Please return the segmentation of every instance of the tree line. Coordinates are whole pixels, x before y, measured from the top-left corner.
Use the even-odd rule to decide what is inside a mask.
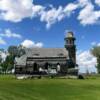
[[[24,53],[25,55],[25,48],[24,47],[20,45],[21,46],[9,46],[7,50],[8,54],[5,60],[3,62],[3,60],[0,56],[0,72],[5,73],[6,73],[12,70],[13,68],[14,70],[14,62],[15,64],[14,60],[15,62],[15,57],[19,57],[23,55]]]
[[[95,56],[97,60],[97,64],[96,67],[99,74],[100,74],[100,46],[95,46],[91,49],[91,53]]]
[[[7,50],[8,54],[5,60],[3,61],[0,55],[0,72],[7,73],[7,72],[12,70],[13,68],[14,70],[14,65],[15,61],[14,63],[16,57],[19,57],[25,54],[25,46],[24,48],[21,44],[20,46],[9,46]],[[95,46],[90,50],[92,55],[94,55],[97,59],[97,63],[96,67],[98,71],[99,74],[100,72],[100,46]]]

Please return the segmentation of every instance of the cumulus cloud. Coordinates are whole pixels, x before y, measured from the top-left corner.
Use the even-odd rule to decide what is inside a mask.
[[[0,33],[1,38],[2,37],[15,38],[21,38],[23,37],[19,34],[13,33],[10,29],[6,29],[5,28],[4,33]]]
[[[68,17],[72,16],[70,15],[76,12],[75,11],[78,9],[80,9],[79,14],[78,12],[77,20],[79,20],[82,25],[86,25],[97,24],[99,22],[100,18],[100,10],[95,10],[95,8],[93,4],[90,0],[77,0],[76,2],[70,3],[64,7],[60,6],[59,5],[58,9],[53,7],[49,10],[47,11],[44,10],[41,14],[40,20],[45,22],[47,23],[46,26],[48,28],[50,28],[51,25],[62,20],[67,17]],[[99,4],[99,0],[97,0],[96,3],[97,4]]]
[[[38,15],[43,8],[42,6],[38,5],[33,5],[33,0],[0,0],[0,19],[13,22],[18,22],[22,21],[22,19],[30,17],[31,18],[33,16]]]
[[[59,5],[58,9],[53,7],[51,9],[47,10],[46,9],[46,8],[41,5],[35,5],[33,4],[33,0],[0,0],[0,19],[13,22],[19,22],[23,20],[21,19],[28,18],[33,18],[38,16],[40,17],[40,21],[42,21],[43,23],[43,21],[47,23],[46,25],[48,29],[52,24],[53,24],[58,21],[62,20],[62,19],[66,17],[64,16],[71,14],[69,13],[77,8],[76,5],[72,4],[70,4],[64,8],[60,6]]]
[[[6,45],[6,41],[4,40],[0,37],[0,45]]]
[[[92,46],[100,46],[100,43],[98,43],[94,41],[94,42],[91,43]]]
[[[42,42],[38,42],[36,43],[32,41],[27,39],[28,40],[24,40],[21,44],[23,46],[27,48],[30,48],[35,47],[39,48],[43,47],[43,43]]]
[[[40,20],[43,22],[44,22],[48,23],[46,25],[47,28],[50,28],[51,25],[58,21],[63,20],[61,19],[65,16],[64,15],[62,12],[63,7],[62,9],[61,5],[58,9],[54,8],[50,9],[52,10],[47,11],[43,11],[41,14]]]
[[[94,40],[91,44],[93,46],[95,46],[97,44]]]
[[[95,0],[95,2],[99,7],[100,5],[100,0]]]
[[[65,13],[69,14],[67,13],[71,14],[70,13],[78,8],[78,4],[74,3],[69,3],[64,9],[64,13]]]
[[[85,73],[87,69],[91,72],[96,72],[96,67],[95,67],[97,63],[96,57],[93,56],[90,52],[91,51],[86,50],[88,51],[79,52],[77,55],[77,62],[78,64],[80,69],[82,70],[84,67]],[[80,70],[80,72],[81,72],[81,71]]]
[[[71,14],[75,13],[75,12],[78,8],[79,12],[77,17],[77,21],[78,19],[82,25],[87,25],[98,24],[98,23],[100,20],[100,10],[95,10],[95,5],[93,5],[92,1],[88,0],[77,0],[76,2],[70,3],[64,7],[60,6],[59,5],[58,9],[54,7],[53,6],[50,10],[46,11],[44,10],[40,15],[40,20],[45,22],[47,23],[46,25],[48,29],[52,24],[53,24],[62,20],[67,17],[70,17],[71,15]],[[94,2],[97,2],[95,3],[99,5],[99,0]]]
[[[46,23],[46,27],[49,28],[50,28],[51,25],[62,20],[67,17],[68,17],[72,14],[78,9],[79,10],[77,18],[83,26],[84,25],[95,24],[99,22],[100,20],[100,10],[95,10],[94,4],[93,6],[92,0],[77,0],[74,2],[68,4],[64,7],[60,6],[57,8],[56,8],[52,6],[51,6],[49,10],[48,7],[45,7],[41,5],[35,5],[33,2],[33,0],[0,0],[0,19],[7,21],[15,22],[19,22],[26,18],[32,18],[36,17],[40,18],[41,23],[42,22],[45,22]],[[95,4],[100,6],[100,0],[95,0]]]
[[[95,11],[94,9],[94,5],[93,4],[88,2],[82,10],[80,10],[78,18],[79,21],[80,19],[80,23],[83,25],[93,24],[98,23],[98,21],[100,17],[100,11]]]
[[[66,17],[66,16],[69,17],[74,11],[75,10],[77,9],[78,5],[73,3],[72,3],[68,4],[68,5],[64,7],[60,6],[58,8],[52,7],[50,10],[46,11],[44,10],[41,14],[40,20],[46,22],[47,23],[46,26],[48,28],[50,28],[51,25],[55,23],[60,21]]]
[[[2,62],[5,61],[5,60],[8,55],[9,54],[5,51],[0,51],[0,56],[2,60]]]

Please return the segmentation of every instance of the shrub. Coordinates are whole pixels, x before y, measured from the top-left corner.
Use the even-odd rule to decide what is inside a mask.
[[[78,75],[78,79],[84,79],[84,76],[82,75]]]

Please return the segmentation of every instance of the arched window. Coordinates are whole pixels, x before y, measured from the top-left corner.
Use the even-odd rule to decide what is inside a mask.
[[[61,68],[60,64],[58,62],[57,64],[57,72],[60,72]]]
[[[22,71],[22,67],[20,67],[20,71]]]
[[[72,40],[70,40],[70,45],[72,45]]]
[[[38,71],[38,67],[37,63],[34,63],[33,68],[34,71]]]

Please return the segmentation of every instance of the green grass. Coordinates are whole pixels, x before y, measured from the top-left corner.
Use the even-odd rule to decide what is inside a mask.
[[[41,79],[33,79],[21,80],[17,80],[12,76],[0,76],[0,100],[100,100],[100,79],[99,77],[97,78],[81,80],[73,79]]]

